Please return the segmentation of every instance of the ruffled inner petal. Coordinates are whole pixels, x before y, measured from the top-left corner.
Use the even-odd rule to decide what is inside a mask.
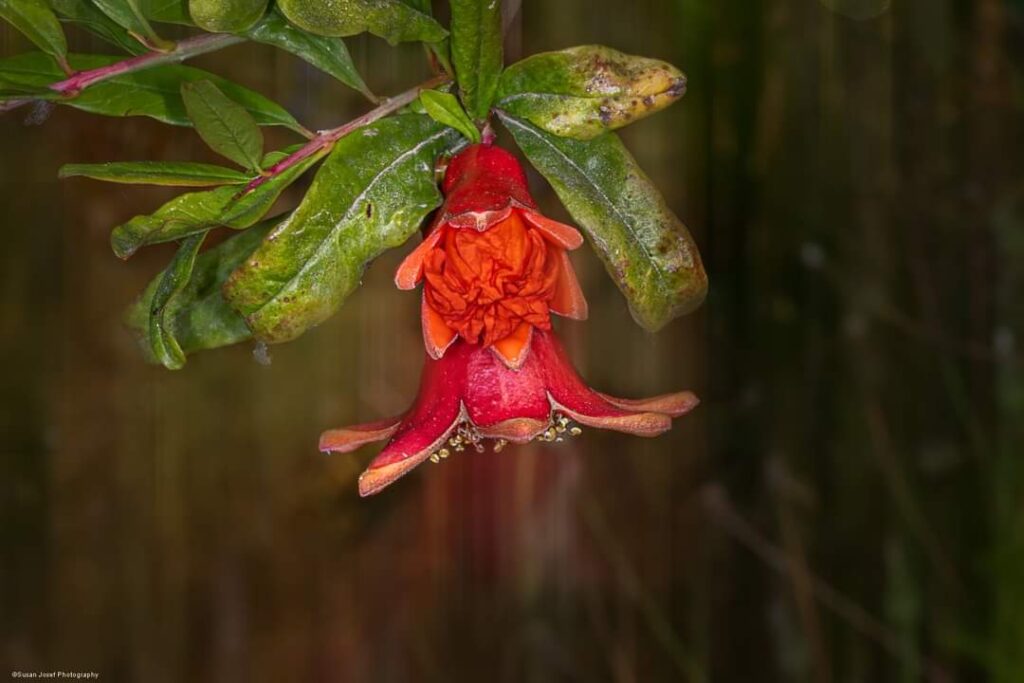
[[[549,304],[550,311],[575,320],[585,320],[588,316],[588,304],[578,281],[567,252],[557,249],[558,253],[558,274],[553,297]]]

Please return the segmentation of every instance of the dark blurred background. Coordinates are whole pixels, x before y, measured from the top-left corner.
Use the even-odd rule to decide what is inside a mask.
[[[692,387],[704,403],[666,436],[650,441],[590,429],[570,444],[529,446],[426,465],[373,499],[358,499],[355,480],[373,452],[321,457],[315,443],[322,429],[397,413],[413,398],[421,360],[417,296],[394,290],[391,273],[411,244],[375,262],[362,287],[331,321],[256,363],[251,343],[198,355],[179,373],[145,365],[120,321],[122,310],[171,256],[172,247],[151,247],[123,264],[108,249],[109,228],[161,204],[171,191],[55,178],[61,163],[146,159],[216,160],[193,132],[141,119],[103,119],[62,107],[44,122],[24,109],[0,117],[0,453],[0,659],[5,670],[96,670],[104,681],[191,681],[1024,681],[1024,168],[1024,3],[1019,0],[525,0],[510,27],[508,58],[587,42],[669,60],[689,74],[689,92],[679,104],[622,132],[626,142],[698,239],[713,286],[703,309],[652,337],[634,325],[618,292],[588,249],[573,255],[591,306],[591,321],[560,326],[581,374],[601,390],[630,397]],[[274,97],[310,128],[333,127],[367,109],[360,97],[284,53],[244,44],[192,62]],[[421,49],[359,36],[348,43],[372,89],[387,95],[427,77]],[[535,174],[532,188],[548,214],[568,220],[550,189]],[[21,37],[3,27],[0,55],[28,49]],[[87,35],[72,35],[76,50],[109,51]],[[281,147],[294,139],[275,129],[267,142]]]

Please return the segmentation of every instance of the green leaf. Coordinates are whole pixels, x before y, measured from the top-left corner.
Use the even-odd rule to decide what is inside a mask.
[[[54,13],[44,0],[0,0],[0,17],[9,22],[33,43],[56,60],[60,64],[66,66],[67,43],[62,28]]]
[[[435,90],[426,90],[420,93],[420,100],[427,114],[436,121],[457,130],[474,143],[480,142],[480,134],[478,130],[460,105],[457,98],[453,95]]]
[[[589,45],[533,55],[508,67],[501,76],[496,105],[511,115],[522,118],[555,135],[580,139],[590,139],[608,130],[616,129],[667,107],[683,95],[686,87],[686,78],[678,69],[663,61],[627,55],[604,46]]]
[[[17,100],[41,100],[50,101],[59,99],[59,95],[53,91],[45,88],[39,88],[28,86],[13,85],[4,83],[0,83],[0,101]]]
[[[180,92],[181,84],[203,80],[210,80],[228,97],[241,105],[261,125],[281,125],[300,133],[306,132],[286,110],[256,92],[199,69],[181,65],[164,65],[141,71],[123,74],[88,87],[75,97],[58,99],[61,103],[93,113],[111,116],[147,116],[169,124],[191,126]],[[65,77],[46,55],[34,51],[0,59],[0,90],[43,88]],[[122,60],[115,56],[83,55],[71,54],[68,60],[76,70],[96,69]]]
[[[367,31],[386,39],[391,44],[409,41],[437,42],[443,40],[447,34],[443,27],[427,14],[420,12],[399,0],[278,0],[278,6],[287,19],[299,28],[317,35],[341,37],[353,35]]]
[[[273,46],[291,53],[332,76],[343,83],[361,92],[373,101],[377,99],[366,85],[354,64],[344,42],[339,38],[317,36],[295,28],[290,24],[276,10],[267,13],[261,21],[243,34],[250,39]]]
[[[191,26],[194,24],[189,13],[188,0],[137,0],[144,16],[151,21]]]
[[[97,7],[112,20],[139,39],[158,49],[169,49],[174,44],[159,37],[149,23],[139,4],[138,0],[91,0]]]
[[[440,41],[425,43],[425,47],[427,51],[445,73],[452,74],[454,73],[450,58],[449,40],[446,38]],[[405,4],[422,13],[433,18],[432,0],[402,0]]]
[[[686,228],[667,206],[663,198],[613,132],[587,141],[558,137],[498,111],[501,119],[529,160],[551,184],[569,212],[588,236],[611,276],[625,296],[636,321],[650,331],[656,331],[672,319],[698,307],[706,295],[707,280],[696,245]]]
[[[263,150],[263,137],[260,129],[250,114],[242,107],[227,97],[212,83],[206,80],[182,84],[181,91],[186,110],[197,132],[206,144],[217,153],[248,169],[258,171]]]
[[[282,220],[282,216],[276,216],[232,237],[200,254],[195,260],[190,280],[163,308],[163,331],[177,341],[178,348],[185,354],[228,345],[249,339],[252,335],[242,316],[227,303],[222,294],[222,287],[231,273],[255,250],[270,231]],[[138,334],[144,351],[151,362],[160,362],[152,352],[149,321],[155,295],[167,271],[154,278],[137,301],[130,307],[125,316],[125,323]]]
[[[169,329],[165,316],[166,309],[186,286],[190,279],[199,249],[207,234],[204,232],[184,239],[175,256],[160,278],[149,305],[148,336],[151,353],[155,359],[169,369],[180,369],[185,364],[185,356],[179,344]]]
[[[145,52],[146,48],[123,28],[89,2],[81,0],[49,0],[50,5],[63,21],[73,23],[81,26],[88,31],[131,54],[139,54]]]
[[[434,170],[436,158],[457,141],[457,135],[424,115],[408,114],[386,118],[340,139],[293,215],[272,232],[250,259],[234,273],[225,286],[225,298],[244,315],[256,337],[268,342],[290,341],[329,317],[356,287],[368,262],[386,250],[404,243],[418,228],[426,215],[440,204],[441,197],[435,183]]]
[[[503,64],[501,13],[501,4],[499,0],[451,0],[451,51],[462,100],[468,112],[477,120],[486,119],[492,103]]]
[[[267,213],[283,191],[287,187],[324,156],[322,151],[307,158],[249,191],[240,191],[237,186],[226,186],[207,191],[187,193],[174,198],[149,215],[136,216],[127,222],[114,228],[111,235],[111,247],[119,258],[128,258],[142,246],[175,240],[219,226],[240,229],[249,228]],[[272,153],[264,160],[263,167],[268,168],[284,157],[284,153]]]
[[[95,164],[67,164],[61,167],[58,174],[60,178],[83,177],[115,183],[191,187],[215,186],[247,183],[251,177],[234,169],[201,163],[179,162],[139,161],[137,162],[111,162]]]
[[[240,32],[248,29],[258,22],[267,10],[268,0],[189,0],[189,12],[196,25],[205,30],[213,32]]]

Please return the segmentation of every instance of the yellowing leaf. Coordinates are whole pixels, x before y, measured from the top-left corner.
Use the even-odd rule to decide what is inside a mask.
[[[501,76],[496,105],[508,114],[524,119],[555,135],[580,139],[589,139],[659,111],[681,97],[685,93],[686,79],[678,69],[663,61],[627,55],[603,46],[589,45],[533,55],[508,67]]]
[[[663,198],[614,133],[607,133],[591,140],[581,141],[551,135],[523,121],[502,114],[502,120],[528,159],[550,183],[569,212],[587,235],[610,275],[625,296],[635,320],[647,330],[656,331],[677,316],[692,311],[703,301],[707,290],[707,280],[696,245],[685,226],[668,207]]]

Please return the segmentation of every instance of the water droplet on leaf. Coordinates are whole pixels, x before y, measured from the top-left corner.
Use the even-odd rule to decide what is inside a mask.
[[[272,361],[268,345],[264,342],[260,341],[255,344],[252,353],[253,357],[258,364],[265,366],[271,365]]]

